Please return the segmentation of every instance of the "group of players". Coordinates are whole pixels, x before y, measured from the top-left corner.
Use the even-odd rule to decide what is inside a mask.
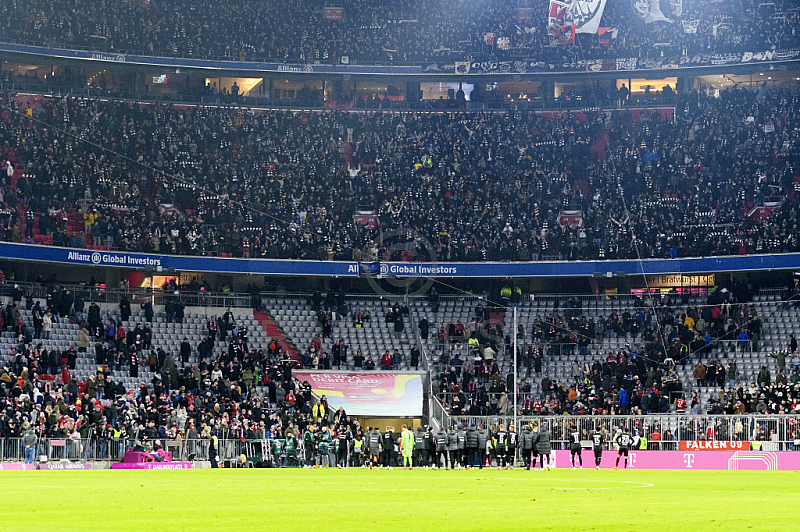
[[[624,456],[624,468],[627,469],[629,452],[630,448],[638,448],[635,437],[628,431],[627,427],[618,428],[612,439],[612,443],[616,446],[618,451],[614,469],[618,469],[620,460]],[[579,467],[583,470],[582,457],[581,434],[574,425],[571,425],[570,442],[571,461],[573,468]],[[595,464],[596,469],[600,470],[603,448],[606,442],[606,434],[601,430],[595,430],[590,436],[592,447],[594,452]]]
[[[502,424],[488,431],[483,426],[453,427],[448,431],[420,426],[415,430],[403,424],[400,433],[395,433],[394,427],[388,427],[384,433],[370,426],[365,433],[342,425],[333,428],[309,426],[302,438],[305,467],[353,467],[391,469],[401,465],[406,469],[417,467],[437,469],[481,469],[495,465],[499,469],[512,469],[519,459],[526,470],[550,470],[551,441],[547,424],[536,425],[531,423],[524,425],[519,433],[511,423],[507,428]],[[624,427],[617,429],[611,440],[603,427],[599,427],[588,436],[595,456],[595,468],[600,469],[603,449],[609,441],[618,451],[615,468],[619,467],[620,460],[624,458],[623,466],[627,469],[629,449],[638,447],[635,437]],[[583,469],[582,454],[582,441],[584,436],[573,423],[569,435],[572,467]]]

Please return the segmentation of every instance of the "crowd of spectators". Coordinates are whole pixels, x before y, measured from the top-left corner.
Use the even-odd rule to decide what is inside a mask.
[[[600,25],[611,29],[601,41],[597,35],[578,34],[574,44],[563,46],[548,31],[549,2],[545,1],[461,0],[455,3],[425,0],[388,4],[371,0],[347,0],[338,4],[343,8],[343,20],[327,20],[324,16],[324,2],[186,1],[111,2],[106,0],[82,0],[66,3],[33,0],[4,2],[0,14],[6,22],[0,29],[0,40],[47,46],[87,48],[100,51],[240,60],[252,58],[330,63],[342,60],[392,62],[401,64],[462,60],[468,56],[478,59],[495,57],[558,61],[571,58],[639,57],[739,51],[760,51],[797,46],[798,11],[791,1],[763,3],[756,0],[711,3],[695,0],[662,4],[666,20],[645,25],[631,1],[608,1]]]
[[[213,435],[224,441],[281,439],[280,457],[309,465],[397,465],[397,437],[393,432],[374,455],[369,450],[372,437],[384,438],[341,411],[332,416],[324,399],[315,405],[309,385],[293,378],[293,362],[274,340],[265,351],[247,348],[247,331],[229,310],[208,320],[208,337],[197,347],[184,340],[177,353],[151,349],[153,309],[145,306],[142,323],[124,327],[131,315],[130,301],[121,299],[118,312],[103,314],[95,303],[87,304],[65,289],[54,286],[46,298],[36,301],[17,289],[2,310],[2,331],[12,332],[18,341],[3,357],[0,372],[0,436],[67,439],[73,447],[64,454],[73,458],[117,458],[128,447],[158,452],[157,442],[210,440]],[[596,321],[586,319],[579,299],[568,298],[545,317],[536,317],[527,334],[525,324],[515,332],[520,336],[521,367],[528,369],[519,385],[518,414],[535,416],[570,415],[658,414],[670,412],[671,403],[681,412],[720,414],[786,414],[796,412],[800,401],[800,376],[794,368],[788,376],[786,360],[797,354],[797,343],[790,337],[788,351],[774,354],[779,370],[774,380],[765,366],[753,383],[742,382],[726,353],[741,346],[724,347],[719,341],[746,329],[757,335],[758,310],[748,301],[751,287],[737,285],[712,291],[703,305],[688,305],[677,292],[642,300],[616,317],[616,310]],[[433,378],[441,397],[452,415],[508,416],[513,413],[514,374],[501,377],[496,360],[510,349],[508,335],[482,304],[476,307],[474,324],[441,332],[450,348]],[[574,362],[571,379],[560,383],[541,372],[541,361],[564,351],[568,349],[590,349],[598,354],[593,364]],[[79,341],[68,349],[48,351],[40,342],[48,330],[42,325],[46,316],[54,322],[67,321],[81,324]],[[720,392],[703,406],[696,392],[686,399],[674,371],[678,364],[691,366],[696,358],[695,376]],[[79,383],[73,374],[78,359],[91,357],[98,368],[85,383]],[[148,365],[154,377],[127,390],[118,375],[138,376],[138,368]],[[630,339],[630,345],[603,357],[603,343],[610,337]],[[703,332],[714,333],[712,343],[696,347],[689,342]],[[34,329],[27,328],[19,313],[22,304],[33,313]],[[169,319],[181,322],[182,310],[177,302]],[[530,378],[541,378],[541,393],[534,393]],[[708,439],[720,438],[714,431],[733,430],[718,423]],[[214,348],[216,338],[226,340],[227,350]],[[785,289],[791,305],[797,286]],[[735,438],[747,440],[751,428]],[[13,456],[16,451],[5,446],[4,455]]]
[[[247,328],[237,324],[230,311],[211,318],[208,324],[209,335],[197,347],[184,340],[175,354],[152,348],[152,308],[146,309],[143,322],[126,328],[123,317],[130,317],[130,303],[124,298],[120,303],[120,312],[103,315],[95,302],[83,308],[68,291],[55,289],[45,300],[35,302],[29,297],[12,298],[2,309],[2,331],[11,332],[17,340],[9,352],[3,352],[0,381],[0,438],[19,438],[31,431],[38,438],[67,439],[64,458],[118,458],[129,448],[155,452],[156,442],[209,440],[213,435],[222,440],[268,439],[283,438],[291,431],[298,433],[312,422],[311,390],[307,383],[301,385],[291,376],[294,363],[274,340],[266,350],[247,349]],[[43,347],[46,331],[37,325],[41,315],[82,324],[77,342],[65,349]],[[75,378],[76,361],[88,358],[97,368],[84,383]],[[320,427],[334,421],[326,407],[317,407],[315,423]],[[19,312],[23,303],[33,313],[34,329],[27,327]],[[138,384],[127,388],[122,381],[126,375],[140,380]],[[149,366],[152,379],[139,378],[139,368]],[[4,456],[14,457],[16,452],[5,439]],[[227,350],[215,348],[214,339],[226,340]],[[179,308],[170,320],[182,321],[182,312]],[[350,418],[335,421],[350,424]]]
[[[757,90],[727,90],[716,99],[694,91],[679,96],[674,116],[624,111],[542,115],[531,111],[426,113],[258,112],[243,108],[136,106],[124,102],[55,98],[2,111],[0,138],[7,175],[0,186],[0,240],[171,254],[349,260],[387,259],[385,248],[393,247],[393,260],[427,260],[430,248],[439,260],[457,261],[563,259],[663,258],[798,251],[797,205],[800,95],[789,89],[761,87]],[[375,213],[382,230],[403,229],[378,246],[375,230],[354,221],[356,209]],[[579,212],[578,218],[560,217],[561,212]],[[13,167],[23,169],[15,183]]]
[[[698,414],[795,413],[800,405],[800,376],[795,368],[789,376],[785,360],[797,354],[797,344],[791,336],[786,349],[763,355],[776,358],[779,371],[773,380],[765,365],[754,383],[744,382],[733,356],[734,351],[757,352],[762,320],[754,303],[749,303],[748,286],[736,285],[732,291],[723,288],[712,291],[703,305],[689,305],[678,292],[638,299],[632,308],[612,309],[607,317],[587,318],[578,299],[569,298],[544,316],[537,316],[531,324],[520,323],[517,330],[520,379],[517,383],[517,412],[521,415],[597,415],[670,413],[674,411]],[[448,324],[439,334],[440,352],[435,380],[438,395],[450,413],[457,415],[484,416],[506,416],[514,413],[514,373],[501,376],[497,356],[513,356],[512,331],[503,332],[503,322],[488,319],[484,306],[479,304],[469,324]],[[571,367],[571,378],[560,382],[543,372],[543,362],[560,355],[571,357],[579,354]],[[696,390],[688,397],[677,371],[678,366],[691,369],[695,362],[693,375],[697,386],[718,388],[720,392],[709,398],[701,398]],[[614,352],[603,347],[610,338],[623,338],[626,344]],[[530,380],[534,378],[542,380],[539,390]]]

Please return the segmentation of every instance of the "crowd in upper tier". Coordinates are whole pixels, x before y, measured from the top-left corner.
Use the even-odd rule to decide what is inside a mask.
[[[602,36],[579,33],[574,44],[563,45],[548,32],[550,5],[546,0],[457,0],[449,2],[426,0],[388,3],[375,0],[346,0],[335,4],[344,10],[326,18],[322,0],[279,2],[272,1],[148,0],[139,1],[77,0],[65,2],[5,0],[0,7],[0,40],[6,42],[90,49],[98,51],[172,55],[201,58],[264,59],[335,63],[346,57],[351,61],[375,61],[400,63],[452,61],[467,58],[512,58],[553,61],[610,57],[640,57],[655,58],[700,53],[754,52],[798,46],[798,11],[792,0],[711,2],[700,0],[660,0],[662,19],[646,24],[640,13],[648,13],[649,1],[608,0],[599,26],[612,30]]]
[[[220,107],[140,106],[125,102],[61,98],[18,104],[4,94],[0,128],[4,176],[0,190],[0,240],[172,254],[344,260],[387,259],[387,246],[394,252],[392,259],[460,261],[563,259],[659,258],[800,251],[797,209],[800,97],[796,90],[762,87],[757,90],[728,90],[715,99],[693,91],[677,98],[675,112],[623,111],[544,115],[530,111],[419,113],[282,112]],[[376,212],[369,221],[398,234],[377,244],[378,229],[354,221],[355,211]]]

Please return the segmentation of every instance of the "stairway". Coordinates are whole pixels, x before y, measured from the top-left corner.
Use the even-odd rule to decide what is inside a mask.
[[[266,334],[271,338],[277,340],[283,352],[288,354],[291,359],[300,362],[300,357],[293,345],[288,340],[279,327],[277,327],[267,312],[262,310],[256,310],[253,314],[258,323]]]

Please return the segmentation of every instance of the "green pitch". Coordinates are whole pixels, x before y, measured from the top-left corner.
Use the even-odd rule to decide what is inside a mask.
[[[296,469],[180,470],[146,471],[124,470],[2,472],[8,509],[2,527],[3,531],[102,531],[291,530],[298,531],[413,530],[503,531],[508,530],[678,530],[796,530],[800,512],[797,505],[800,476],[793,472],[602,470],[503,471],[363,470],[308,470]]]

